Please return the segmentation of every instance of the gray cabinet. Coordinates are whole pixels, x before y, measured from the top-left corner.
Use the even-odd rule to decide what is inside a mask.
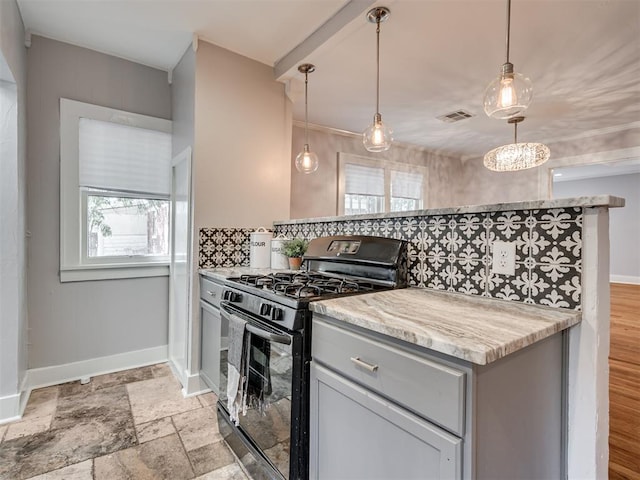
[[[395,404],[314,362],[311,371],[311,451],[310,478],[320,480],[355,479],[379,480],[396,479],[457,479],[461,477],[461,440]]]
[[[220,372],[221,328],[221,317],[218,309],[201,300],[200,305],[201,335],[201,362],[200,375],[207,385],[217,394],[219,393]]]
[[[219,306],[223,288],[221,284],[201,276],[200,281],[200,324],[201,328],[200,363],[200,375],[210,389],[219,395],[220,375],[220,364],[221,354],[228,346],[228,327],[222,319],[219,310]]]
[[[462,479],[466,480],[507,478],[558,479],[565,477],[566,427],[565,391],[566,341],[562,334],[557,334],[487,365],[477,365],[315,313],[313,320],[310,413],[310,480],[385,479]]]

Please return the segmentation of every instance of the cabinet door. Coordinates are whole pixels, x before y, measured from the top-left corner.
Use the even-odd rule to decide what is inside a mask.
[[[310,476],[311,480],[384,479],[461,479],[461,439],[456,437],[314,362],[311,371]]]
[[[221,333],[221,318],[218,309],[201,300],[200,305],[201,335],[201,364],[200,375],[211,389],[217,394],[219,394],[220,371]]]

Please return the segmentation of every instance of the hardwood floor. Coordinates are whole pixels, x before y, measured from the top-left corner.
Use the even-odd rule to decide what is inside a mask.
[[[610,369],[609,396],[610,394],[609,475],[610,480],[640,480],[640,285],[619,284],[611,283],[611,341],[609,361]]]

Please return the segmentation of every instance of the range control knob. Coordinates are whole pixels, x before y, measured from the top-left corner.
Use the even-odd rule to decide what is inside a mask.
[[[223,299],[230,302],[235,303],[239,302],[241,300],[241,296],[239,293],[232,291],[228,290],[226,291],[225,291],[223,295]]]
[[[271,310],[271,319],[275,321],[278,321],[283,319],[283,311],[281,308],[273,307]]]
[[[261,302],[259,311],[260,315],[264,316],[268,316],[271,313],[272,307],[270,304],[264,303],[262,303]]]

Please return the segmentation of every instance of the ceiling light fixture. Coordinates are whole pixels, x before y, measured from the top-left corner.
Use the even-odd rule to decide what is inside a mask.
[[[520,114],[525,111],[531,102],[533,92],[533,88],[530,80],[519,73],[515,73],[513,64],[509,60],[510,36],[510,20],[511,0],[507,0],[506,56],[506,63],[503,64],[500,75],[489,84],[485,91],[483,100],[485,113],[490,117],[498,119],[506,119]]]
[[[295,161],[296,168],[300,173],[309,174],[315,172],[318,168],[319,163],[317,155],[309,150],[308,127],[308,74],[315,71],[315,66],[311,64],[302,64],[298,66],[298,71],[305,74],[305,142],[303,151],[298,154]]]
[[[381,152],[389,149],[393,140],[392,135],[392,130],[383,123],[381,115],[379,111],[380,73],[380,23],[388,19],[390,15],[390,10],[385,7],[377,7],[370,10],[367,14],[368,21],[372,23],[376,23],[376,66],[377,70],[376,77],[376,112],[374,116],[373,122],[363,133],[363,143],[367,151],[372,152]]]
[[[484,164],[488,169],[499,172],[512,171],[517,171],[536,167],[546,162],[550,156],[550,151],[548,147],[540,143],[517,143],[517,125],[525,119],[520,116],[508,120],[508,124],[514,124],[514,143],[498,147],[485,154],[484,159]]]

